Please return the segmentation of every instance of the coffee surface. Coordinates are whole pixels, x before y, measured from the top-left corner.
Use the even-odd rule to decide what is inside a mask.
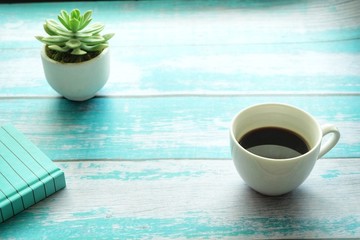
[[[290,130],[284,128],[272,127],[266,127],[262,128],[255,129],[247,133],[239,140],[239,144],[246,149],[251,152],[257,155],[264,157],[276,159],[283,159],[296,157],[304,154],[309,151],[309,146],[303,138],[298,134]]]

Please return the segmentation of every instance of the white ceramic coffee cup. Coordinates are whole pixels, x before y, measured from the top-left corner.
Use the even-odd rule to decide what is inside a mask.
[[[291,191],[298,187],[309,175],[315,164],[316,160],[320,158],[335,146],[340,138],[340,134],[337,128],[333,125],[328,124],[320,126],[316,120],[310,115],[304,111],[295,107],[289,105],[276,103],[267,103],[258,105],[251,106],[239,112],[233,119],[230,128],[230,138],[231,154],[236,168],[239,174],[246,183],[253,189],[263,194],[272,196],[281,195]],[[296,157],[284,159],[276,159],[264,157],[251,153],[240,145],[238,141],[248,132],[262,127],[274,127],[285,128],[298,134],[309,144],[309,152]],[[325,135],[329,136],[323,140]]]

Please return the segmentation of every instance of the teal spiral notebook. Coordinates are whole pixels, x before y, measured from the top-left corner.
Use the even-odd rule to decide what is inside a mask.
[[[11,125],[8,125],[0,127],[0,223],[1,223],[54,193],[66,186],[64,173],[37,147],[31,142],[21,133]]]

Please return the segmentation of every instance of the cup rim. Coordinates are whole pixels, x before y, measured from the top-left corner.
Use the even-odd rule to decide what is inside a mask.
[[[322,140],[322,133],[321,128],[319,124],[310,114],[303,110],[299,108],[289,104],[274,102],[271,102],[267,103],[263,103],[251,105],[239,111],[233,118],[231,122],[230,128],[230,132],[231,140],[239,147],[251,156],[256,157],[262,160],[269,161],[279,162],[290,161],[295,161],[299,159],[307,156],[313,153],[321,142]],[[259,155],[257,155],[249,151],[242,146],[240,144],[236,139],[234,135],[234,132],[235,122],[239,115],[248,110],[252,108],[264,106],[270,106],[272,105],[281,106],[294,109],[300,112],[310,118],[315,124],[317,126],[319,137],[314,145],[315,146],[312,146],[310,150],[305,153],[295,157],[289,158],[280,159],[264,157]]]

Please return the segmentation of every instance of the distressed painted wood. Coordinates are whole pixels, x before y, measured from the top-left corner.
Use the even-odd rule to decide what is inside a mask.
[[[327,236],[327,238],[356,237],[360,236],[360,206],[358,201],[360,197],[360,159],[325,159],[318,162],[309,178],[297,189],[286,195],[278,197],[265,197],[249,189],[237,174],[231,160],[189,160],[141,161],[137,162],[127,161],[110,162],[106,161],[74,162],[56,162],[64,171],[67,178],[67,188],[21,214],[0,226],[0,236],[4,239],[10,238],[29,239],[55,238],[62,239],[69,237],[89,239],[116,237],[120,239],[129,238],[153,238],[158,239],[167,238],[247,238],[314,238]]]
[[[115,96],[189,94],[231,94],[258,93],[262,94],[279,93],[303,94],[308,93],[317,94],[332,93],[351,94],[360,92],[360,67],[356,63],[360,62],[360,39],[340,42],[303,44],[284,44],[271,48],[266,45],[197,46],[123,47],[111,47],[111,72],[108,84],[97,94],[101,96]],[[0,54],[4,57],[0,59],[1,68],[5,70],[0,72],[0,96],[58,96],[45,80],[40,57],[40,47],[21,50],[11,49],[0,49]],[[18,66],[22,66],[21,71],[18,70]],[[19,79],[14,82],[10,79]]]
[[[112,50],[112,70],[109,83],[99,94],[104,95],[115,95],[187,93],[207,94],[217,92],[276,92],[311,92],[315,93],[334,92],[358,92],[360,79],[358,66],[360,46],[360,21],[356,9],[360,9],[360,1],[341,2],[315,1],[290,2],[281,0],[269,3],[264,2],[241,2],[231,1],[220,4],[216,1],[203,2],[199,1],[184,2],[180,1],[156,2],[124,2],[74,3],[6,4],[0,6],[0,40],[1,68],[5,70],[0,72],[0,96],[9,95],[53,96],[57,94],[45,82],[39,55],[41,45],[33,36],[44,34],[40,24],[46,19],[56,17],[58,9],[78,7],[84,10],[95,4],[94,13],[98,20],[106,23],[107,31],[117,33],[111,42]],[[17,69],[22,65],[21,72]],[[24,8],[29,10],[24,14]],[[12,73],[10,80],[8,72]],[[13,77],[19,81],[13,82]]]
[[[64,2],[13,4],[0,4],[0,125],[11,123],[26,135],[66,172],[67,188],[0,225],[0,239],[63,239],[74,238],[97,239],[184,239],[323,238],[360,238],[360,14],[360,0],[305,1],[287,0],[259,1],[180,1],[156,1]],[[336,147],[318,162],[308,180],[292,193],[279,197],[266,197],[258,194],[247,187],[237,174],[230,158],[228,139],[228,129],[231,118],[244,107],[261,102],[281,102],[295,105],[309,112],[321,123],[335,123],[343,135]],[[39,52],[42,45],[34,39],[34,35],[43,35],[42,23],[45,19],[55,18],[60,9],[70,10],[77,7],[82,10],[93,9],[95,19],[106,24],[105,32],[113,32],[117,35],[111,40],[112,68],[109,81],[93,100],[81,103],[71,102],[59,97],[47,84],[42,69]]]
[[[50,158],[59,160],[94,159],[144,159],[191,158],[195,159],[208,158],[230,158],[228,134],[228,127],[233,116],[239,111],[249,105],[266,102],[280,102],[294,105],[311,113],[321,124],[330,123],[337,125],[342,134],[339,144],[329,153],[324,157],[360,157],[360,111],[358,111],[360,104],[360,96],[316,96],[278,96],[274,95],[264,96],[243,96],[223,96],[213,97],[183,96],[120,98],[96,98],[84,103],[76,103],[60,99],[0,99],[0,123],[13,122],[15,126],[29,136]]]
[[[334,41],[358,38],[360,33],[358,11],[360,4],[357,0],[353,0],[345,2],[341,0],[333,1],[315,1],[277,0],[269,2],[257,1],[230,1],[222,2],[215,0],[205,2],[201,1],[141,1],[137,3],[133,1],[108,2],[104,1],[96,3],[80,2],[29,4],[18,4],[2,5],[0,11],[1,21],[0,26],[4,33],[1,37],[2,44],[1,48],[24,47],[40,46],[33,38],[34,34],[42,34],[43,31],[39,23],[48,18],[55,18],[57,13],[61,9],[70,10],[75,7],[86,10],[92,8],[96,17],[97,21],[106,22],[106,30],[117,33],[117,37],[112,44],[116,46],[147,46],[176,45],[206,45],[253,44],[294,43],[301,42]]]

